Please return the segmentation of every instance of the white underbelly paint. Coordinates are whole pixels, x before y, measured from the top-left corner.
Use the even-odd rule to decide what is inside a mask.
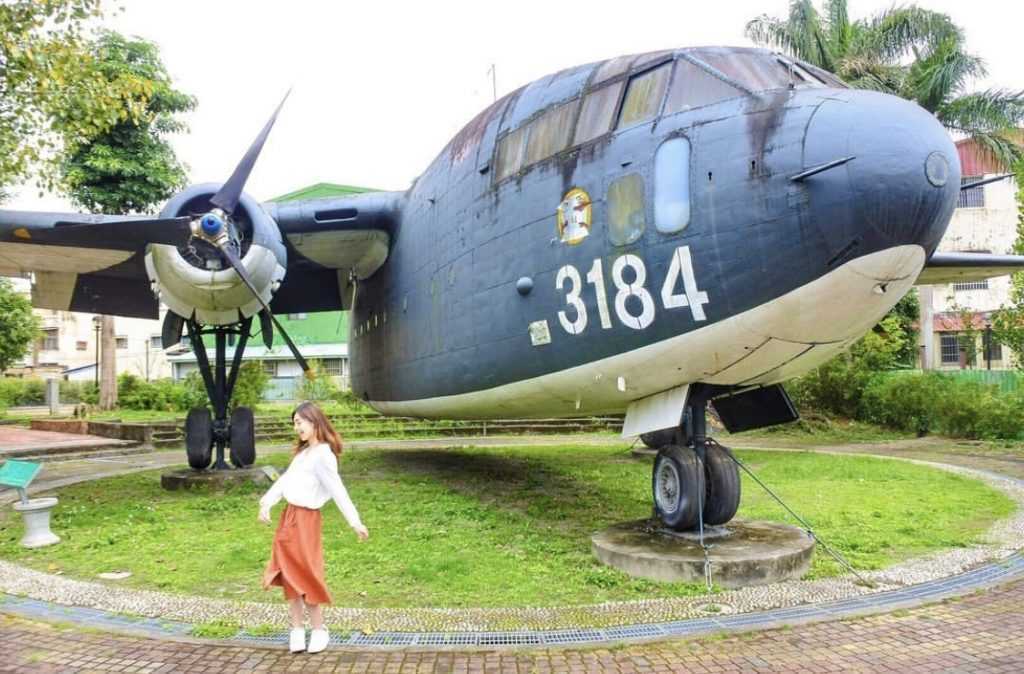
[[[557,372],[477,392],[409,401],[367,401],[382,414],[440,418],[480,418],[496,416],[548,417],[623,412],[630,402],[684,384],[702,382],[721,384],[767,384],[783,381],[814,368],[846,348],[873,327],[911,287],[925,264],[924,250],[915,244],[886,249],[851,261],[808,284],[767,303],[714,324],[634,350]],[[623,376],[627,384],[623,392],[615,383]],[[523,339],[530,339],[524,329]]]

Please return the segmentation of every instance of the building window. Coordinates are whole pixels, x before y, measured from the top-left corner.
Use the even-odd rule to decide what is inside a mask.
[[[985,206],[984,193],[984,186],[981,186],[960,191],[957,208],[982,208]],[[965,185],[982,179],[984,176],[965,176],[961,178],[961,185]]]
[[[76,350],[81,351],[86,351],[88,348],[88,342],[85,340],[76,340]]]
[[[116,336],[116,349],[123,350],[128,349],[128,340],[127,336]]]
[[[179,346],[187,348],[191,348],[191,340],[189,335],[183,334],[179,342]]]
[[[671,71],[671,64],[666,64],[636,76],[630,80],[620,115],[618,127],[622,128],[651,120],[658,112],[662,103]]]
[[[988,279],[982,279],[982,280],[952,283],[954,291],[981,290],[986,290],[989,288],[988,283]]]
[[[942,333],[940,338],[941,340],[941,360],[943,364],[954,364],[959,362],[959,341],[955,333]]]
[[[991,338],[991,333],[987,330],[982,333],[983,352],[986,362],[991,361],[1002,361],[1002,345]]]
[[[977,351],[976,344],[972,339],[971,335],[955,333],[941,333],[941,360],[943,364],[958,364],[960,361],[960,356],[961,350],[965,353],[967,366],[971,367],[975,366],[977,358]]]
[[[158,335],[151,335],[150,344],[151,348],[159,349],[163,349],[162,335],[156,334]]]
[[[278,361],[264,360],[262,363],[263,370],[268,376],[273,377],[278,377]]]
[[[323,361],[323,365],[324,373],[329,376],[343,376],[343,367],[341,358],[328,358]]]
[[[690,217],[690,197],[689,182],[690,144],[688,140],[680,137],[671,139],[663,143],[656,151],[654,179],[654,222],[658,231],[666,234],[681,231],[688,224]]]
[[[54,351],[59,349],[59,328],[46,328],[42,330],[43,335],[40,341],[40,351]]]

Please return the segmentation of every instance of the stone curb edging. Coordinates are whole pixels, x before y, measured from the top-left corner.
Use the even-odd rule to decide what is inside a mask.
[[[920,570],[912,568],[918,559],[870,575],[885,584],[883,591],[867,592],[844,579],[825,581],[839,584],[838,592],[794,602],[761,587],[761,599],[776,604],[756,613],[756,606],[735,615],[710,616],[701,610],[680,612],[679,600],[655,600],[558,609],[526,609],[540,614],[541,622],[505,631],[493,624],[466,625],[465,611],[431,609],[387,610],[333,609],[327,618],[332,625],[342,622],[353,631],[343,638],[331,637],[336,645],[378,647],[458,647],[543,646],[659,639],[732,629],[750,629],[890,610],[909,603],[918,604],[960,594],[1024,576],[1024,558],[1017,550],[1024,535],[1024,482],[989,472],[949,465],[915,461],[979,478],[1011,494],[1018,505],[1017,517],[997,523],[992,531],[1004,529],[996,545],[967,551],[955,550],[923,560],[934,562],[934,557],[962,557],[954,560],[953,577],[920,578]],[[120,615],[125,612],[139,612],[123,605],[91,609],[60,606],[49,593],[14,591],[37,599],[4,596],[0,609],[4,611],[73,622],[80,612],[88,624],[99,624],[123,631],[151,623],[156,635],[178,639],[189,632],[190,622],[227,617],[220,611],[206,612],[183,621],[176,610],[145,613],[167,616],[159,621]],[[104,585],[61,578],[0,562],[0,590],[10,591],[11,568],[39,576],[41,581],[93,586],[105,593],[153,594],[178,600],[190,600],[146,591],[129,591]],[[257,637],[243,633],[233,640],[251,643],[279,643],[283,636]],[[688,599],[692,610],[697,603],[728,602],[731,593]],[[552,612],[566,612],[577,620],[562,626],[542,623],[553,618]],[[423,624],[424,612],[448,617],[440,628]],[[1011,555],[1002,561],[964,572],[980,562],[977,552],[989,559]],[[203,605],[224,609],[240,603],[203,599]],[[588,628],[572,628],[567,625],[584,623],[587,618],[596,618]],[[508,610],[501,621],[506,624],[521,610]],[[797,581],[804,586],[824,581]],[[399,613],[407,617],[392,625]],[[377,620],[365,620],[375,610]],[[283,610],[276,606],[257,605],[264,608]],[[667,613],[656,609],[675,608]],[[251,620],[244,624],[260,624]]]
[[[913,607],[963,595],[1024,578],[1024,555],[1017,553],[1007,559],[945,580],[926,583],[873,596],[730,616],[697,618],[670,622],[629,625],[607,628],[583,628],[559,630],[487,632],[355,632],[343,635],[331,634],[332,646],[380,650],[428,648],[432,650],[479,648],[486,649],[565,646],[596,646],[620,643],[634,643],[707,635],[722,632],[742,632],[843,618],[858,617]],[[27,619],[68,622],[78,626],[99,627],[116,632],[166,639],[194,641],[190,636],[193,626],[187,623],[121,615],[95,609],[61,606],[49,602],[0,594],[0,613],[14,614]],[[288,632],[283,630],[272,635],[256,636],[243,631],[222,642],[263,647],[279,648],[287,642]]]

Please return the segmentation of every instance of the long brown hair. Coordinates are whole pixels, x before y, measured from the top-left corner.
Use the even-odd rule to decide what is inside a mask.
[[[299,404],[292,413],[291,418],[294,424],[295,417],[299,416],[312,424],[316,438],[321,442],[327,443],[335,455],[340,458],[342,451],[342,439],[323,412],[316,404],[307,401]],[[306,444],[299,438],[293,450],[294,455],[306,448]]]

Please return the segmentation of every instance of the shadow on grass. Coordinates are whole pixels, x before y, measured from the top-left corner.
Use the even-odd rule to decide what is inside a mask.
[[[384,452],[379,457],[380,463],[396,474],[428,477],[450,490],[488,506],[529,518],[541,526],[550,526],[565,530],[588,531],[609,524],[616,515],[639,518],[650,514],[649,510],[639,508],[631,514],[621,512],[621,508],[609,507],[622,500],[621,495],[612,495],[600,480],[574,476],[567,473],[559,466],[535,457],[523,456],[505,456],[454,449],[450,450],[419,449]]]

